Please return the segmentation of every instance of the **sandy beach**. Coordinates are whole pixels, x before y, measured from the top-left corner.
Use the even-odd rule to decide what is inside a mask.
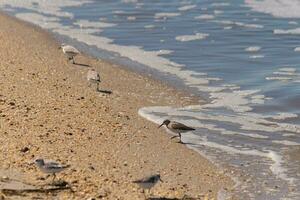
[[[34,26],[0,13],[0,88],[0,124],[1,160],[0,175],[11,177],[10,173],[19,175],[15,178],[35,185],[39,185],[51,182],[51,177],[45,179],[46,175],[40,172],[31,162],[37,158],[51,159],[72,166],[57,177],[66,181],[71,185],[73,192],[68,190],[45,193],[26,193],[22,196],[14,194],[3,194],[9,199],[93,199],[145,199],[144,191],[131,181],[159,172],[164,182],[156,185],[151,191],[153,197],[180,198],[186,195],[199,199],[217,199],[218,190],[232,191],[234,183],[225,173],[197,153],[171,139],[164,129],[157,129],[157,124],[152,124],[138,115],[138,109],[145,106],[164,105],[179,106],[191,104],[196,99],[186,98],[187,94],[178,91],[171,87],[145,76],[135,73],[116,65],[84,55],[77,56],[75,62],[91,66],[73,65],[58,48],[60,44],[48,33]],[[86,77],[87,71],[92,68],[99,72],[102,80],[99,88],[112,91],[111,95],[96,92],[94,86],[90,87]]]

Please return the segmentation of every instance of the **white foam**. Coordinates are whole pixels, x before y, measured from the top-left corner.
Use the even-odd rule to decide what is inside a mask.
[[[127,19],[129,21],[135,21],[136,19],[136,17],[134,16],[128,16]]]
[[[166,50],[162,49],[163,50],[159,50],[157,54],[160,55],[169,55],[173,53],[175,51],[170,50]]]
[[[179,13],[172,13],[162,12],[160,13],[156,13],[154,17],[154,18],[158,19],[163,18],[167,18],[176,17],[182,15]]]
[[[126,11],[120,10],[115,10],[111,12],[114,14],[119,15],[127,14]]]
[[[282,120],[291,118],[295,118],[299,116],[298,115],[293,113],[278,113],[277,115],[273,116],[270,117],[277,120]]]
[[[293,76],[297,75],[297,74],[293,72],[288,72],[280,71],[276,72],[278,71],[272,73],[275,75],[279,75],[288,76]]]
[[[203,33],[197,33],[194,35],[188,35],[176,36],[175,40],[176,39],[178,41],[184,42],[196,40],[201,40],[206,38],[210,35],[209,34]]]
[[[224,13],[224,11],[220,10],[214,10],[214,12],[213,10],[214,14],[218,15]]]
[[[221,2],[219,3],[212,3],[211,6],[214,7],[223,7],[228,6],[231,4],[227,2]]]
[[[185,5],[187,6],[183,6],[177,9],[180,11],[187,11],[193,9],[197,7],[196,5]]]
[[[300,143],[295,142],[286,140],[273,140],[272,143],[281,144],[282,144],[286,146],[296,146],[300,145]]]
[[[116,26],[116,24],[110,23],[101,22],[97,21],[81,20],[77,20],[74,24],[84,28],[88,27],[91,28],[101,28],[99,29],[105,28],[112,27]]]
[[[231,30],[232,28],[232,26],[226,26],[222,29],[227,30]]]
[[[211,98],[213,99],[211,103],[203,106],[205,108],[218,108],[223,107],[232,110],[236,112],[245,112],[250,111],[253,109],[248,105],[251,101],[247,98],[255,93],[260,92],[256,90],[241,91],[225,92],[211,93]]]
[[[120,0],[124,3],[137,3],[139,1],[137,0]]]
[[[285,81],[292,80],[292,78],[290,77],[285,77],[279,76],[281,77],[267,77],[264,79],[269,80],[274,80]]]
[[[151,29],[155,28],[155,25],[145,25],[144,28],[147,29]]]
[[[300,18],[300,2],[297,0],[245,0],[245,3],[255,11],[258,12],[266,13],[280,18]]]
[[[214,20],[215,23],[217,23],[225,25],[237,26],[238,27],[258,29],[264,28],[264,26],[263,25],[255,24],[249,24],[241,22],[236,22],[229,20]]]
[[[279,71],[290,72],[296,72],[296,68],[286,67],[282,68],[280,68]]]
[[[252,46],[245,48],[245,51],[250,52],[256,52],[260,50],[262,48],[259,46]]]
[[[269,151],[269,155],[268,156],[275,162],[271,165],[270,169],[273,173],[274,174],[278,177],[283,180],[287,180],[289,182],[293,184],[294,180],[293,178],[288,178],[286,174],[287,173],[287,169],[282,166],[283,162],[283,157],[277,153],[273,151]]]
[[[297,48],[294,48],[295,53],[296,52],[300,51],[300,47],[295,47]]]
[[[289,21],[288,24],[293,25],[298,25],[298,22],[294,21]]]
[[[1,0],[0,3],[0,7],[3,7],[10,6],[14,8],[24,8],[29,10],[33,10],[38,13],[43,14],[51,15],[57,17],[66,17],[73,18],[73,14],[62,10],[62,8],[67,7],[78,7],[88,3],[89,3],[93,2],[89,0],[83,0],[79,1],[75,0],[60,0],[38,1],[38,4],[36,3],[37,1],[35,0],[23,0],[25,1],[19,0]]]
[[[264,58],[264,55],[260,55],[259,54],[255,55],[250,55],[249,58],[256,59],[260,58]]]
[[[215,16],[214,15],[205,14],[198,16],[194,17],[194,19],[201,20],[210,20],[215,18]]]
[[[288,34],[295,35],[299,35],[300,33],[300,28],[295,28],[297,29],[289,29],[285,30],[281,29],[274,29],[273,32],[275,34],[284,35]]]

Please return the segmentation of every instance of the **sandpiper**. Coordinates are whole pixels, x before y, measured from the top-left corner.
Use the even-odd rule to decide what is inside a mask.
[[[50,161],[46,161],[43,159],[36,159],[34,162],[38,167],[41,171],[47,174],[53,174],[53,182],[56,177],[56,173],[58,173],[64,170],[69,167],[70,167],[70,165],[66,165],[64,166],[56,162]]]
[[[180,139],[180,143],[182,143],[181,137],[181,133],[185,133],[186,132],[195,130],[196,129],[187,126],[181,123],[175,121],[171,121],[167,119],[168,120],[164,120],[162,124],[157,128],[159,128],[164,125],[166,125],[167,128],[174,133],[177,133],[178,135],[179,136],[174,136],[170,138],[172,139],[176,137],[179,137]]]
[[[163,182],[160,177],[160,174],[157,174],[153,175],[143,178],[139,180],[133,181],[133,183],[135,183],[139,185],[143,190],[147,189],[150,193],[151,188],[155,186],[158,182],[159,181]]]
[[[74,47],[70,45],[65,44],[63,43],[60,48],[60,50],[61,48],[63,52],[66,56],[67,54],[68,59],[73,61],[73,64],[75,64],[75,59],[74,61],[75,56],[76,56],[81,53]]]
[[[96,69],[92,69],[88,71],[87,74],[87,80],[90,82],[96,83],[97,85],[97,89],[98,93],[100,91],[99,88],[99,83],[101,82],[99,73],[96,71],[94,70]]]

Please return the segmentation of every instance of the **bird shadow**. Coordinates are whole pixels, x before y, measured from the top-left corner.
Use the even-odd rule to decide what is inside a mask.
[[[181,198],[175,198],[161,197],[152,197],[146,199],[148,200],[197,200],[197,198],[189,197],[190,196],[185,196]]]
[[[75,65],[86,67],[92,67],[90,65],[81,63],[72,63]]]
[[[97,89],[97,92],[108,94],[112,94],[112,91],[110,90],[105,90]]]
[[[180,144],[191,145],[197,145],[195,143],[187,142],[182,142],[178,141],[180,142],[176,142]]]

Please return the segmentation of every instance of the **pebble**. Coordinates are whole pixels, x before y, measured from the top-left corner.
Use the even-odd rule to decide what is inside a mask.
[[[25,147],[20,150],[22,153],[25,153],[30,150],[28,147]]]

